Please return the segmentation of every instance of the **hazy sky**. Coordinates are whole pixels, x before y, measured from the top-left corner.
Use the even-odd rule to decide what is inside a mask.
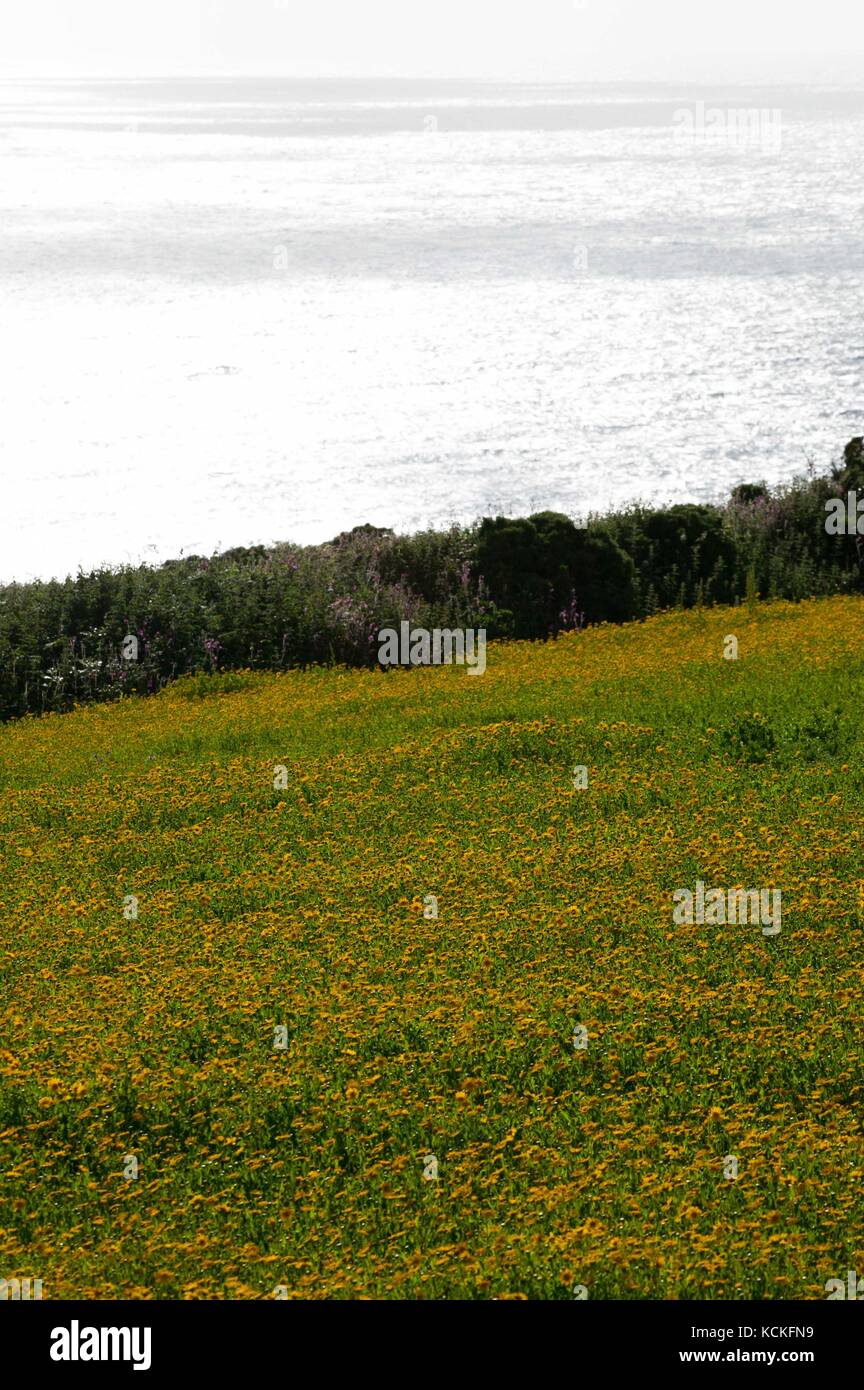
[[[0,10],[0,69],[27,77],[53,73],[276,72],[302,75],[413,76],[504,78],[594,79],[715,76],[723,77],[832,75],[864,81],[864,3],[860,0],[598,0],[145,0],[3,0]]]

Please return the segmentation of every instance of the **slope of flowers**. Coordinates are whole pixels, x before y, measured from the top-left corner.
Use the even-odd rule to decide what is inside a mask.
[[[821,1298],[826,1280],[864,1266],[864,1059],[861,1045],[864,600],[844,597],[793,605],[686,612],[618,628],[599,627],[546,644],[492,645],[483,678],[455,668],[381,672],[308,671],[184,681],[157,695],[0,728],[0,1277],[42,1277],[45,1298],[419,1297],[571,1297],[578,1284],[593,1298]],[[710,886],[782,889],[782,934],[770,939],[755,925],[674,925],[671,895],[701,879]],[[738,636],[738,661],[723,659],[726,635]],[[574,789],[575,766],[588,767],[588,789]]]

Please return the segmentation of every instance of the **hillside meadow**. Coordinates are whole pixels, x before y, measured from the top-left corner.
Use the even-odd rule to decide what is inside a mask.
[[[0,1276],[43,1278],[44,1298],[825,1298],[825,1281],[864,1267],[864,1051],[862,1047],[864,598],[850,597],[671,613],[621,627],[597,626],[545,643],[490,644],[484,677],[456,668],[383,671],[327,669],[187,678],[155,694],[0,727]],[[782,933],[767,938],[757,925],[675,925],[672,894],[697,883],[782,890]],[[738,660],[723,659],[728,634],[738,637]],[[587,767],[588,788],[574,786],[575,767]]]

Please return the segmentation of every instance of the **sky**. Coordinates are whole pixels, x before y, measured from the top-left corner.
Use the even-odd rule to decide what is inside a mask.
[[[573,81],[726,79],[741,80],[822,78],[864,83],[864,2],[858,0],[686,0],[145,0],[4,0],[0,8],[0,73],[22,77],[77,75],[128,76],[164,73],[276,73],[301,76],[418,77]]]

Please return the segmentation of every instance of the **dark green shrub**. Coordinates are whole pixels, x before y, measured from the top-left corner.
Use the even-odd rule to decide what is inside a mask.
[[[544,511],[527,518],[483,518],[475,543],[474,564],[494,605],[508,615],[509,635],[526,638],[550,636],[573,624],[574,600],[583,621],[623,621],[636,614],[635,567],[610,535],[598,528],[592,532],[578,527],[564,515]]]
[[[748,593],[792,599],[862,589],[862,569],[855,537],[827,533],[825,502],[854,489],[864,494],[864,438],[854,438],[830,476],[805,478],[773,489],[762,483],[739,483],[726,506],[684,504],[661,509],[637,507],[577,526],[568,516],[546,510],[525,518],[486,518],[478,525],[401,537],[386,528],[361,525],[325,544],[238,547],[212,557],[190,556],[161,565],[96,571],[65,580],[0,586],[0,719],[69,708],[74,703],[152,692],[181,675],[206,678],[217,671],[271,669],[330,662],[375,665],[379,630],[408,619],[414,626],[485,628],[489,637],[550,638],[562,630],[604,621],[619,622],[672,607],[746,601]],[[756,727],[737,734],[739,748],[765,752]],[[808,746],[830,749],[829,729],[810,731]],[[125,661],[121,648],[130,634],[138,641],[137,660]]]

